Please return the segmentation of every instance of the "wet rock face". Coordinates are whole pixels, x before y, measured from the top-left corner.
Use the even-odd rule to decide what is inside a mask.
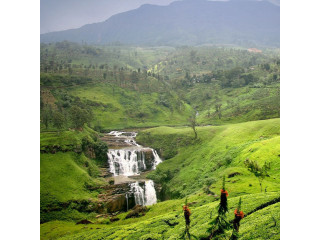
[[[110,197],[109,198],[106,204],[107,208],[107,212],[112,213],[120,211],[127,211],[127,202],[126,195],[124,194],[118,194]],[[128,200],[128,209],[130,209],[135,206],[134,198],[135,197],[129,197]]]
[[[129,147],[133,145],[132,144],[130,141],[129,135],[128,137],[125,133],[121,136],[116,136],[108,134],[106,134],[101,138],[100,139],[105,142],[106,142],[109,148],[112,149],[120,149],[125,147]]]
[[[143,151],[145,155],[145,161],[146,169],[145,171],[151,170],[153,168],[154,164],[154,156],[151,149],[147,149],[143,150]]]
[[[127,210],[132,208],[135,206],[135,202],[134,197],[127,193],[131,190],[129,185],[125,183],[126,184],[111,185],[106,187],[105,189],[106,191],[98,196],[100,202],[104,202],[106,206],[107,210],[107,212],[112,213],[120,211],[127,211]],[[127,200],[128,197],[128,202]]]

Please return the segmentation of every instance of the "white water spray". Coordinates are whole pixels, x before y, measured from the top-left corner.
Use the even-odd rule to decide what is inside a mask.
[[[155,192],[154,184],[152,180],[147,180],[144,184],[144,186],[140,186],[139,182],[135,182],[130,184],[130,191],[134,194],[135,202],[137,205],[148,206],[157,203],[156,190]]]
[[[154,157],[154,161],[153,170],[157,168],[155,167],[163,161],[161,159],[155,150],[153,148],[152,151]]]
[[[110,171],[115,176],[121,175],[128,176],[136,175],[140,173],[141,171],[146,170],[145,157],[145,156],[144,152],[136,150],[122,150],[124,149],[116,150],[111,150],[111,148],[108,152],[108,157],[109,161]]]

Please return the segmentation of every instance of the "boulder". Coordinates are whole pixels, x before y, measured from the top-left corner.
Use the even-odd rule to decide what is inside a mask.
[[[76,223],[77,225],[80,224],[94,224],[90,221],[85,219],[86,220],[82,220]]]
[[[134,218],[142,216],[144,216],[147,211],[147,208],[140,205],[136,205],[129,213],[125,218],[127,219],[130,218]]]

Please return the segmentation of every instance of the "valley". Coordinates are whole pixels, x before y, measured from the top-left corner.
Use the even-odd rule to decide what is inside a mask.
[[[212,220],[217,217],[221,186],[225,177],[225,187],[229,194],[228,201],[229,211],[225,218],[231,223],[240,198],[244,215],[239,233],[239,239],[279,239],[280,233],[280,68],[279,49],[261,48],[263,52],[251,52],[242,47],[206,46],[172,47],[86,45],[66,42],[41,44],[40,107],[41,115],[40,132],[40,151],[41,187],[40,191],[41,239],[180,239],[185,232],[185,222],[182,207],[186,202],[191,211],[190,234],[198,239],[208,239]],[[253,161],[258,168],[268,166],[267,174],[260,178],[248,167],[248,161]],[[226,233],[229,237],[233,231],[229,229]]]

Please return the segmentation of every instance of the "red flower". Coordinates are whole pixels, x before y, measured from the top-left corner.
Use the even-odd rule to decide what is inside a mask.
[[[191,214],[191,212],[187,205],[184,205],[183,207],[183,211],[188,215],[190,216]]]
[[[236,216],[241,218],[242,220],[244,217],[244,212],[242,211],[239,212],[236,208],[234,212],[234,213]]]
[[[221,192],[221,194],[225,194],[227,198],[229,196],[228,192],[226,190],[222,189],[220,190]]]

